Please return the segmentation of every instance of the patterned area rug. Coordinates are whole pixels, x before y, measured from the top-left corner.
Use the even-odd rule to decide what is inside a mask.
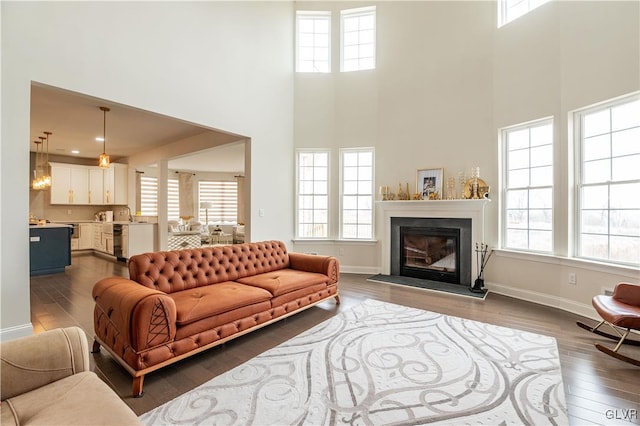
[[[553,338],[393,304],[368,300],[363,303],[328,320],[177,398],[141,416],[139,420],[148,425],[181,424],[253,425],[324,425],[347,424],[361,425],[466,424],[568,424],[565,399],[556,342]]]

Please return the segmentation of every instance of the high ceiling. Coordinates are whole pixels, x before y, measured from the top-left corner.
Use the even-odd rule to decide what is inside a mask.
[[[103,150],[103,142],[96,141],[96,137],[103,137],[103,113],[99,107],[105,106],[111,109],[106,114],[106,150],[113,161],[164,145],[198,135],[211,130],[180,120],[131,107],[52,87],[33,84],[31,88],[31,136],[30,151],[36,151],[35,141],[46,131],[52,132],[49,141],[50,154],[84,158],[97,158]],[[244,172],[244,144],[229,144],[178,158],[169,161],[169,168],[194,171],[213,172]],[[80,151],[76,155],[73,150]]]

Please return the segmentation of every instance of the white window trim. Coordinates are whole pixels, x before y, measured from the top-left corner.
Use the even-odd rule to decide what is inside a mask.
[[[506,240],[507,236],[506,227],[507,223],[506,208],[507,178],[508,170],[506,162],[508,151],[507,140],[506,136],[507,132],[533,127],[547,123],[551,124],[554,131],[556,123],[553,116],[549,116],[538,119],[505,127],[499,129],[499,139],[501,156],[500,165],[500,190],[499,213],[499,233],[500,249],[507,251],[514,251],[526,253],[546,255],[553,255],[556,251],[555,241],[556,233],[556,209],[555,202],[556,182],[555,178],[556,174],[555,139],[555,131],[553,132],[554,138],[552,142],[554,149],[553,166],[553,178],[551,188],[553,193],[551,209],[552,211],[552,227],[551,231],[552,247],[550,252],[527,249],[516,249],[506,247]]]
[[[527,11],[521,15],[517,17],[507,21],[507,13],[506,0],[497,0],[497,12],[498,16],[497,19],[498,23],[497,27],[500,28],[528,14],[532,11],[547,3],[552,0],[547,0],[541,3],[531,7],[531,0],[522,0],[528,4]]]
[[[375,174],[375,147],[360,147],[358,148],[344,148],[340,149],[339,154],[340,167],[339,180],[339,223],[338,227],[339,231],[339,241],[375,241],[376,221],[375,213],[376,209]],[[372,152],[372,190],[371,194],[372,198],[372,212],[371,219],[372,223],[371,228],[371,238],[345,238],[343,235],[343,208],[342,204],[343,196],[343,172],[344,168],[343,161],[343,154],[346,152]]]
[[[612,267],[621,267],[638,268],[636,265],[604,259],[597,259],[586,257],[582,257],[578,255],[580,246],[581,232],[580,220],[581,208],[580,192],[582,187],[582,163],[583,155],[582,132],[582,123],[585,113],[594,113],[621,105],[636,100],[640,100],[640,91],[637,91],[600,102],[572,111],[569,115],[573,125],[569,137],[570,146],[573,148],[573,174],[570,174],[570,181],[568,182],[570,190],[570,198],[569,213],[572,220],[572,226],[568,227],[571,234],[571,239],[570,256],[577,261],[599,264],[608,265]]]
[[[332,48],[331,50],[332,42],[332,13],[329,11],[316,11],[296,10],[295,49],[296,49],[295,66],[296,72],[301,73],[331,73],[332,68],[332,64],[331,60],[332,56]],[[299,41],[299,22],[298,18],[301,16],[308,17],[319,16],[328,18],[328,71],[301,71],[299,68],[300,48]]]
[[[341,10],[340,15],[340,72],[351,72],[364,71],[376,69],[377,63],[377,10],[376,6],[369,6],[358,8]],[[350,17],[361,16],[371,14],[373,12],[374,18],[374,33],[373,48],[374,52],[373,61],[373,67],[371,68],[346,71],[344,69],[344,17]]]
[[[331,239],[332,232],[331,215],[332,210],[331,193],[331,150],[329,149],[312,148],[310,149],[300,148],[295,150],[295,170],[294,174],[295,178],[295,199],[294,206],[295,210],[294,221],[294,241],[326,241]],[[327,209],[327,237],[303,237],[299,235],[299,198],[300,194],[299,189],[299,153],[327,153]]]

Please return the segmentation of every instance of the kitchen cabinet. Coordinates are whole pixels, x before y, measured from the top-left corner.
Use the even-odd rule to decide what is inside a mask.
[[[30,259],[30,275],[37,275],[50,274],[64,272],[66,266],[71,265],[71,241],[72,227],[68,225],[60,225],[48,224],[44,226],[30,226],[30,247],[29,251]]]
[[[95,250],[101,251],[105,251],[104,244],[103,246],[102,227],[102,222],[92,223],[93,235],[93,244],[92,248]]]
[[[156,233],[157,225],[150,223],[130,223],[132,224],[122,226],[122,256],[127,259],[134,255],[155,251],[156,239]]]
[[[97,167],[92,167],[88,169],[89,185],[89,204],[94,205],[105,205],[104,186],[104,170]]]
[[[78,249],[81,250],[93,249],[93,223],[80,223],[78,228],[79,230],[79,236],[76,240],[78,241]]]
[[[51,204],[89,204],[89,172],[87,166],[74,165],[57,163],[51,163],[51,169],[52,182],[51,191]]]
[[[80,205],[126,205],[128,201],[128,166],[124,164],[112,163],[108,169],[102,169],[96,166],[90,166],[59,163],[50,163],[52,179],[51,194],[51,204]]]
[[[128,202],[128,166],[125,164],[111,163],[109,169],[104,170],[104,190],[105,204],[122,205],[126,205]]]

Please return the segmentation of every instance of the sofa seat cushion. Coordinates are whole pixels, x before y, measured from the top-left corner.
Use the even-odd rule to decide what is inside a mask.
[[[93,372],[83,372],[66,377],[47,385],[9,399],[2,402],[2,425],[127,425],[139,425],[140,423],[134,412]]]
[[[176,304],[177,318],[176,323],[180,326],[188,324],[209,317],[239,308],[267,301],[272,297],[271,293],[263,289],[257,287],[245,285],[235,282],[229,281],[181,291],[169,294]]]
[[[287,268],[279,270],[260,274],[243,278],[237,280],[237,282],[264,289],[268,291],[274,296],[282,295],[300,289],[318,284],[326,284],[329,279],[325,274],[302,271]]]

